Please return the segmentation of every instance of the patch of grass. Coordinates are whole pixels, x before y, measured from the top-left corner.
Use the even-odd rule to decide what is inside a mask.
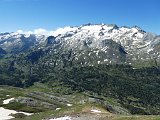
[[[117,100],[113,98],[109,97],[111,98],[107,97],[106,100],[107,102],[113,105],[117,105],[118,107],[119,104]]]
[[[0,86],[0,98],[4,100],[5,99],[12,98],[10,97],[15,97],[24,96],[25,94],[25,90],[21,88],[14,87],[8,86]],[[7,96],[8,95],[10,96]]]
[[[26,115],[22,113],[15,113],[17,114],[12,114],[10,115],[16,118],[23,118],[27,116],[28,115]]]
[[[52,110],[39,113],[35,113],[34,115],[28,116],[22,119],[18,118],[19,119],[13,119],[16,120],[41,120],[45,118],[51,118],[63,116],[68,115],[75,115],[81,113],[86,113],[90,112],[91,109],[96,109],[100,110],[104,112],[104,110],[107,114],[107,112],[101,105],[95,104],[87,103],[82,105],[78,104],[80,105],[76,105],[69,107],[65,107],[61,109],[56,111],[56,110],[54,111]]]
[[[47,117],[48,116],[52,115],[53,113],[53,111],[45,111],[47,112],[36,113],[30,116],[24,117],[23,119],[21,118],[15,118],[12,120],[41,120]]]
[[[26,112],[33,113],[43,112],[47,110],[48,109],[45,109],[41,107],[33,107],[27,106],[24,104],[22,104],[17,102],[14,102],[4,105],[1,106],[4,107],[4,108],[14,110]]]
[[[25,90],[21,88],[19,88],[8,86],[2,86],[1,84],[0,89],[0,106],[4,105],[3,104],[3,100],[4,100],[14,97],[15,98],[21,96],[25,96]]]
[[[28,93],[35,91],[42,92],[46,92],[46,93],[51,91],[51,88],[47,85],[43,83],[36,82],[35,84],[34,82],[34,85],[29,87],[24,90]]]

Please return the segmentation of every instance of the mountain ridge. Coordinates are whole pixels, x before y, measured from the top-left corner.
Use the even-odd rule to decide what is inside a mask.
[[[138,61],[141,65],[141,61],[147,64],[151,61],[160,61],[160,36],[150,33],[146,32],[137,26],[129,27],[124,26],[120,27],[114,24],[87,24],[79,26],[73,27],[68,27],[60,28],[55,31],[50,32],[50,35],[46,35],[42,34],[48,32],[43,30],[36,31],[37,34],[32,34],[31,33],[22,34],[22,31],[14,33],[8,33],[0,34],[0,47],[7,52],[15,54],[26,51],[33,49],[31,48],[38,49],[47,49],[54,53],[55,49],[54,46],[59,46],[62,51],[73,51],[76,55],[75,59],[80,59],[76,56],[82,56],[87,50],[90,57],[91,52],[96,54],[93,54],[95,57],[96,55],[97,63],[116,63],[133,64]],[[123,58],[123,62],[119,59],[119,58]],[[92,63],[88,63],[88,65],[93,65]],[[107,55],[109,57],[103,57]],[[88,61],[84,61],[85,64]]]

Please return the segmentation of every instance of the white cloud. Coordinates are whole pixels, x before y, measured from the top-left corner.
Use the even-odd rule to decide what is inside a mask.
[[[30,34],[43,35],[52,36],[50,35],[57,36],[60,34],[65,34],[66,32],[73,31],[77,30],[77,27],[65,27],[63,28],[59,28],[54,31],[54,30],[49,31],[45,29],[41,28],[36,29],[32,31],[27,31],[19,30],[15,33],[30,35]]]
[[[23,30],[18,30],[17,33],[22,34],[24,33]]]
[[[34,34],[39,34],[37,35],[41,34],[40,35],[42,34],[46,34],[44,35],[48,34],[48,31],[44,29],[40,28],[39,29],[35,29],[34,32]]]
[[[41,28],[37,28],[39,29],[36,29],[32,31],[27,31],[19,30],[15,33],[30,35],[31,34],[43,35],[47,35],[48,36],[53,35],[53,32],[55,31],[46,31],[48,30]]]

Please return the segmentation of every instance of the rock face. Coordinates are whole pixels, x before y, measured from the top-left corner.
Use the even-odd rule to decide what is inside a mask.
[[[6,51],[1,48],[0,49],[0,57],[3,57],[6,53]]]
[[[39,101],[35,99],[27,97],[20,97],[16,99],[15,98],[15,102],[20,102],[18,103],[24,104],[30,107],[41,107],[54,110],[58,107],[54,104],[51,104],[47,102],[44,102],[39,100]]]
[[[131,113],[126,109],[124,108],[119,106],[115,106],[107,104],[106,105],[106,109],[110,112],[115,114],[119,114],[128,115]]]
[[[127,115],[131,114],[128,110],[123,107],[122,108],[119,104],[119,106],[117,105],[113,105],[106,101],[95,98],[89,98],[89,102],[93,103],[97,103],[102,105],[105,109],[106,107],[106,110],[112,113],[116,114],[120,114]]]
[[[37,35],[33,35],[33,34],[28,35],[16,33],[8,33],[4,34],[0,34],[0,47],[7,52],[12,53],[16,53],[23,52],[27,50],[36,45],[41,43],[41,39],[42,41],[46,39],[46,37],[42,35],[41,36]],[[37,41],[38,39],[38,43]]]

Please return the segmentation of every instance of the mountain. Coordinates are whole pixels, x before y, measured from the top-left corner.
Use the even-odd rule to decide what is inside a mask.
[[[14,53],[12,54],[16,53],[23,52],[40,43],[40,40],[44,40],[46,39],[45,36],[41,35],[41,36],[31,34],[29,35],[22,34],[16,33],[3,33],[1,34],[0,35],[0,47],[9,53]]]
[[[110,64],[111,63],[120,63],[131,64],[135,65],[136,64],[140,64],[144,62],[147,64],[157,65],[160,60],[160,36],[155,34],[146,32],[137,26],[131,27],[131,28],[123,26],[124,27],[119,27],[113,24],[106,25],[108,24],[85,24],[85,25],[73,27],[66,27],[58,29],[50,36],[49,35],[35,34],[30,34],[10,33],[0,34],[0,47],[6,51],[10,53],[18,53],[26,51],[32,48],[37,49],[41,49],[45,50],[47,49],[51,52],[47,54],[54,53],[56,49],[60,49],[62,51],[72,52],[74,55],[73,59],[81,64],[90,65],[106,63]]]

